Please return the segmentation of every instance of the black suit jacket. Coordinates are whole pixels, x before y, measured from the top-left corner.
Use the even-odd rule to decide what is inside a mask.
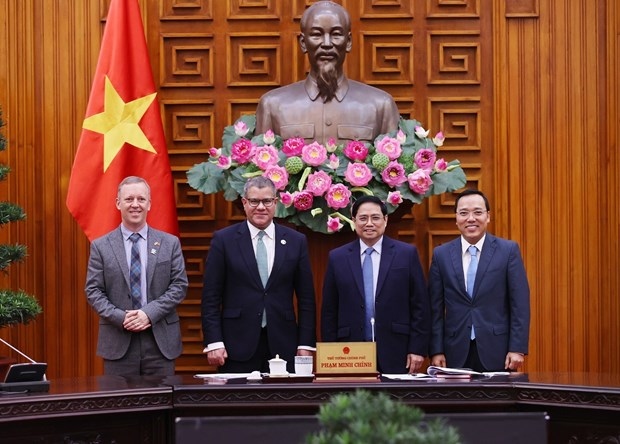
[[[224,341],[229,358],[239,361],[248,360],[256,351],[260,335],[263,308],[267,315],[267,331],[271,355],[279,354],[281,358],[287,360],[289,371],[293,369],[294,359],[298,345],[316,346],[316,310],[314,288],[306,238],[303,234],[275,223],[275,253],[273,266],[266,287],[262,286],[247,221],[216,231],[212,240],[205,268],[202,299],[202,326],[205,345],[216,342]],[[295,311],[294,294],[297,300],[297,317]]]

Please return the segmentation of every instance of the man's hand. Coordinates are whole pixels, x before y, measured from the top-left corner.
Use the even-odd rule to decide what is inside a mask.
[[[436,354],[431,357],[431,365],[434,366],[442,367],[446,367],[446,359],[444,354]]]
[[[521,353],[512,352],[508,352],[505,362],[505,368],[509,370],[518,370],[524,362],[524,355]]]
[[[210,365],[218,366],[222,366],[225,362],[228,356],[225,348],[218,348],[207,352],[207,358]]]
[[[408,368],[410,374],[412,374],[416,373],[420,370],[424,360],[424,357],[419,355],[413,354],[408,354],[407,357],[407,361],[406,368]]]
[[[127,310],[123,324],[123,328],[129,331],[134,332],[140,332],[145,330],[151,327],[151,322],[147,315],[141,310]]]

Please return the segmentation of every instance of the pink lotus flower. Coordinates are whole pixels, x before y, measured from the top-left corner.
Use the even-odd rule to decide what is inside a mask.
[[[425,130],[424,128],[420,126],[416,126],[414,129],[415,134],[420,138],[426,138],[428,135],[430,131],[429,130]]]
[[[442,132],[440,132],[442,131],[438,132],[432,140],[435,146],[439,147],[443,146],[443,145],[445,138]]]
[[[291,193],[287,192],[281,192],[280,195],[280,201],[286,208],[290,207],[293,203],[293,196]]]
[[[325,147],[315,141],[312,144],[303,146],[301,158],[307,164],[311,166],[319,166],[325,161],[327,157],[327,153]]]
[[[387,200],[388,203],[394,206],[397,206],[404,201],[401,194],[400,191],[393,191],[388,193]]]
[[[419,169],[407,176],[408,182],[410,189],[416,193],[421,194],[425,194],[433,183],[431,178],[427,171],[423,169]]]
[[[327,226],[327,231],[331,233],[340,231],[343,226],[339,218],[335,217],[329,217],[328,215]]]
[[[443,172],[447,170],[448,168],[448,163],[442,158],[438,159],[437,159],[435,163],[435,171],[439,172]]]
[[[406,137],[405,133],[401,130],[399,129],[397,134],[396,136],[396,140],[401,144],[405,143],[406,139]]]
[[[244,164],[250,161],[254,155],[255,147],[248,139],[241,138],[234,142],[231,147],[231,159],[239,164]]]
[[[368,149],[366,145],[362,142],[358,141],[349,141],[343,151],[344,155],[350,159],[354,161],[359,161],[364,162],[368,154]]]
[[[217,166],[222,169],[225,170],[229,169],[232,165],[232,161],[230,156],[219,156]]]
[[[376,143],[376,152],[384,154],[391,160],[395,160],[399,158],[402,152],[401,145],[397,139],[386,136]]]
[[[268,177],[274,184],[278,190],[284,189],[288,183],[289,177],[285,167],[280,166],[276,165],[271,165],[264,172],[263,176]]]
[[[265,170],[269,167],[278,163],[278,151],[274,146],[270,145],[264,145],[256,148],[254,157],[253,161],[260,169]]]
[[[329,162],[328,164],[329,168],[336,170],[339,167],[340,163],[339,157],[334,154],[331,154],[329,158]]]
[[[328,190],[332,183],[332,179],[328,174],[323,171],[316,171],[308,176],[306,184],[306,190],[311,192],[315,196],[321,196]]]
[[[270,145],[274,143],[276,138],[274,132],[270,129],[264,133],[263,138],[264,143]]]
[[[420,168],[430,171],[433,169],[435,162],[436,158],[436,154],[433,150],[424,148],[415,153],[414,160],[415,164]]]
[[[335,139],[332,137],[330,138],[329,138],[327,143],[326,146],[326,150],[330,153],[336,152],[337,146]]]
[[[249,129],[247,125],[242,121],[239,121],[234,124],[234,130],[236,135],[240,137],[243,137],[248,133]]]
[[[365,186],[369,183],[372,178],[372,174],[368,166],[364,163],[354,162],[356,163],[349,163],[345,172],[345,180],[352,184],[354,186],[361,187]]]
[[[221,155],[222,150],[221,148],[217,148],[213,147],[209,149],[209,156],[215,159],[219,158]]]
[[[296,138],[291,138],[286,140],[283,144],[282,151],[287,157],[300,156],[305,143],[304,139],[298,137]]]
[[[325,196],[328,206],[334,209],[338,209],[347,207],[349,205],[351,194],[350,190],[343,184],[335,184],[330,187]]]
[[[382,179],[388,186],[392,187],[396,187],[407,181],[407,177],[405,175],[405,170],[403,166],[396,161],[390,161],[381,174]]]
[[[305,191],[295,192],[293,195],[293,204],[296,209],[300,211],[305,211],[311,209],[313,204],[313,196],[311,192]]]

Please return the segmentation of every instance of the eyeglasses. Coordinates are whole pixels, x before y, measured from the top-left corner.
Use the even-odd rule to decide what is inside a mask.
[[[364,224],[368,223],[369,219],[373,224],[377,224],[381,222],[385,218],[382,216],[376,215],[370,216],[362,215],[363,216],[355,217],[355,221]]]
[[[462,210],[457,212],[458,217],[466,218],[473,214],[473,216],[477,218],[481,217],[487,213],[487,211],[478,209],[476,210],[470,211]]]
[[[272,206],[277,200],[277,198],[269,198],[267,199],[246,199],[247,203],[252,207],[257,207],[262,203],[264,207],[268,208]]]

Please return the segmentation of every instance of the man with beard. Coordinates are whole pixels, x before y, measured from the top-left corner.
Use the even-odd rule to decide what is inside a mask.
[[[337,141],[358,140],[372,142],[379,135],[397,129],[399,113],[393,98],[386,92],[362,83],[348,79],[344,74],[343,67],[346,55],[351,49],[352,43],[350,17],[343,7],[330,1],[318,1],[309,7],[301,17],[299,43],[302,51],[308,54],[311,69],[307,79],[268,92],[261,98],[257,110],[256,134],[260,134],[270,130],[286,139],[296,137],[304,138],[308,142],[317,141],[324,144],[331,138]]]

